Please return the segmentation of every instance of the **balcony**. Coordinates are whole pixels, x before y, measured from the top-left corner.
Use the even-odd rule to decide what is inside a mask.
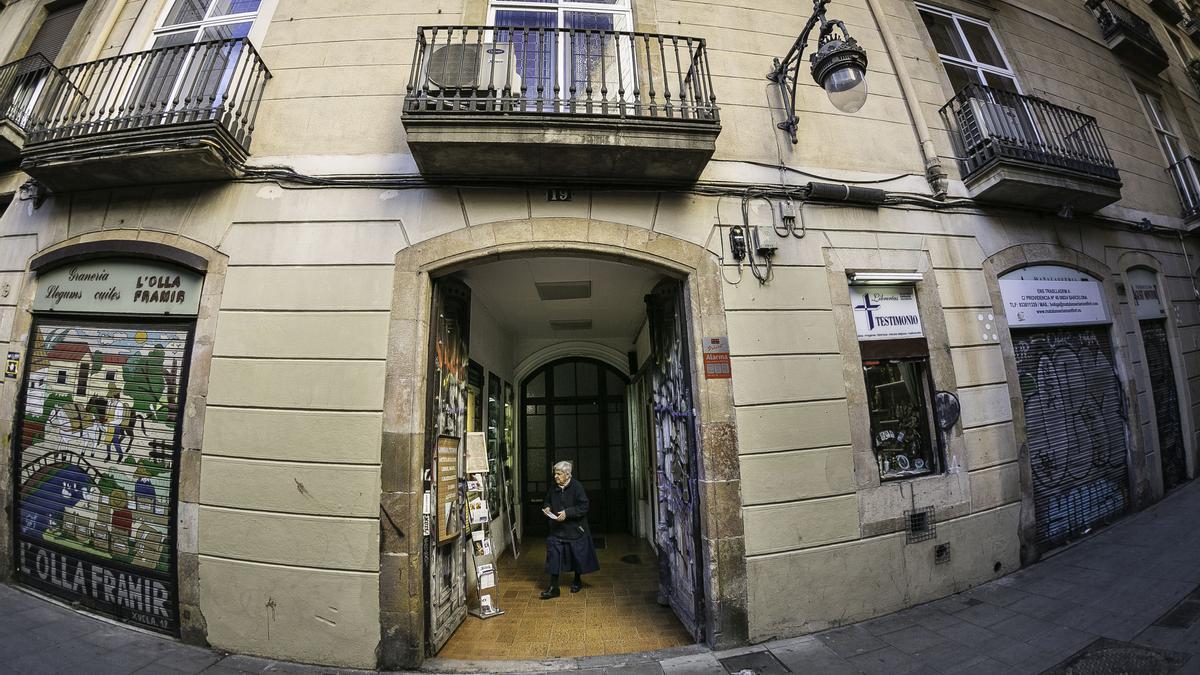
[[[0,66],[0,165],[19,160],[23,148],[32,110],[41,92],[61,84],[61,73],[40,53]]]
[[[1086,6],[1096,17],[1103,31],[1103,38],[1111,51],[1130,66],[1149,76],[1157,75],[1169,65],[1167,53],[1155,35],[1149,23],[1122,5],[1112,0],[1087,0]]]
[[[222,180],[238,176],[247,156],[264,85],[270,74],[251,44],[244,39],[226,39],[150,50],[63,68],[60,80],[40,91],[29,121],[21,168],[53,191],[158,183]]]
[[[1169,24],[1174,25],[1179,23],[1184,20],[1184,13],[1179,3],[1175,0],[1145,0],[1146,4],[1164,21]]]
[[[1182,207],[1182,216],[1185,220],[1190,222],[1200,218],[1200,160],[1189,156],[1171,166],[1168,171],[1178,191]]]
[[[428,178],[502,182],[536,180],[674,184],[695,182],[712,156],[721,126],[702,38],[589,29],[464,26],[420,27],[402,116],[411,153],[422,174]]]
[[[1095,118],[1050,103],[1041,99],[978,85],[969,85],[941,109],[959,158],[964,181],[972,197],[982,201],[1039,208],[1054,211],[1066,206],[1081,212],[1093,212],[1120,199],[1121,182]]]

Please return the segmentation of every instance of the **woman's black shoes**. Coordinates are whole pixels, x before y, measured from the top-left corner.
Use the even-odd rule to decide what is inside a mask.
[[[539,597],[543,600],[546,600],[558,597],[561,595],[560,589],[556,586],[552,586],[541,592]]]
[[[578,593],[582,588],[582,583],[573,583],[570,588],[570,593]]]

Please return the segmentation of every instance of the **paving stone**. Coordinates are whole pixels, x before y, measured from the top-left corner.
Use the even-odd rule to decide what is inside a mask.
[[[942,671],[948,675],[1010,675],[1012,670],[1010,666],[999,661],[985,657],[977,657],[970,661]]]
[[[663,672],[669,675],[726,675],[726,670],[712,653],[704,653],[667,659],[660,662]]]
[[[843,658],[849,658],[888,646],[885,642],[870,634],[865,628],[856,625],[843,628],[836,629],[819,634],[818,638],[827,646]]]
[[[965,592],[963,596],[974,598],[993,605],[1002,606],[1008,606],[1017,601],[1029,596],[1029,593],[1022,589],[998,584],[987,584]]]
[[[879,618],[867,621],[861,624],[867,631],[876,636],[880,636],[916,625],[910,614],[903,612],[898,612]]]
[[[898,649],[909,654],[915,654],[947,642],[948,638],[924,627],[916,625],[884,635],[882,639]]]
[[[985,642],[997,636],[997,634],[987,629],[965,621],[940,629],[934,631],[950,639],[965,645],[977,645]]]
[[[1001,607],[985,603],[982,603],[957,613],[956,616],[966,621],[985,628],[1015,615],[1014,611]]]
[[[759,675],[784,675],[789,672],[788,668],[769,651],[763,650],[724,658],[719,660],[723,667],[730,673],[739,673],[747,670]]]
[[[993,640],[979,646],[981,651],[996,660],[1011,666],[1015,666],[1032,660],[1036,658],[1042,658],[1047,668],[1054,663],[1050,652],[1025,642],[1004,636],[998,636]]]
[[[1019,615],[1004,620],[989,627],[989,629],[999,634],[1021,641],[1025,641],[1038,634],[1055,627],[1052,624],[1029,616]]]
[[[1068,653],[1072,653],[1092,642],[1097,636],[1087,632],[1062,626],[1051,626],[1045,630],[1026,638],[1025,641],[1033,645],[1052,652],[1064,651]]]
[[[771,650],[775,657],[793,672],[800,673],[820,673],[824,675],[857,675],[860,671],[821,641],[811,636],[801,638],[771,643]]]
[[[907,675],[926,666],[910,655],[893,647],[888,646],[863,654],[848,658],[850,664],[866,675]]]
[[[918,609],[912,616],[915,623],[935,631],[948,626],[960,624],[963,621],[955,616],[927,606]]]
[[[917,653],[913,656],[923,663],[939,671],[945,671],[979,658],[978,649],[955,642],[946,641]]]

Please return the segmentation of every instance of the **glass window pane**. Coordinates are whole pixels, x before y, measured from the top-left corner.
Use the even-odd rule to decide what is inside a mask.
[[[581,445],[596,446],[600,445],[600,434],[599,419],[598,415],[592,414],[587,414],[578,416],[578,424],[579,442]]]
[[[625,384],[617,374],[610,370],[605,369],[606,375],[606,388],[608,396],[623,395],[625,388]]]
[[[262,0],[218,0],[212,14],[213,17],[235,14],[257,12]]]
[[[190,44],[194,42],[198,31],[194,30],[158,35],[153,44],[153,48],[160,48]]]
[[[554,440],[556,452],[561,452],[565,449],[577,446],[576,419],[575,414],[560,414],[556,412],[554,419]]]
[[[169,26],[200,21],[204,18],[211,0],[176,0],[174,5],[168,14],[162,25]]]
[[[974,68],[969,68],[949,63],[944,63],[945,69],[955,92],[960,92],[970,84],[984,84],[978,70]]]
[[[527,447],[544,447],[546,438],[546,421],[544,416],[536,415],[527,415],[526,439],[525,439]]]
[[[574,396],[576,391],[575,380],[575,363],[563,363],[555,366],[553,372],[554,379],[553,386],[554,397]]]
[[[960,21],[959,24],[975,57],[976,62],[1008,70],[1008,66],[1004,61],[999,49],[987,27],[968,21]]]
[[[1016,81],[1013,78],[988,72],[984,72],[985,83],[992,88],[1016,94],[1018,93]]]
[[[203,34],[202,40],[214,40],[243,38],[247,37],[253,22],[242,22],[240,23],[228,24],[206,27]]]
[[[576,368],[577,388],[577,394],[581,396],[593,396],[598,395],[598,365],[591,363],[578,363]]]
[[[927,474],[940,470],[939,459],[935,453],[936,441],[932,436],[931,416],[926,393],[927,362],[923,359],[898,361],[864,361],[864,371],[871,424],[872,444],[882,479],[902,478]]]
[[[545,396],[545,383],[546,377],[544,371],[538,373],[535,377],[528,381],[525,387],[525,395],[529,398],[540,398]]]
[[[955,57],[960,59],[969,60],[969,56],[961,37],[952,19],[938,14],[921,11],[921,15],[934,43],[935,49],[940,55]]]

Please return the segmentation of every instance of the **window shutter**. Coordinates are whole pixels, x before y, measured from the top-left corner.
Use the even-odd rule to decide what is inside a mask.
[[[75,22],[83,9],[83,2],[63,8],[49,12],[34,38],[27,52],[28,56],[39,52],[52,62],[56,59],[64,44]]]

